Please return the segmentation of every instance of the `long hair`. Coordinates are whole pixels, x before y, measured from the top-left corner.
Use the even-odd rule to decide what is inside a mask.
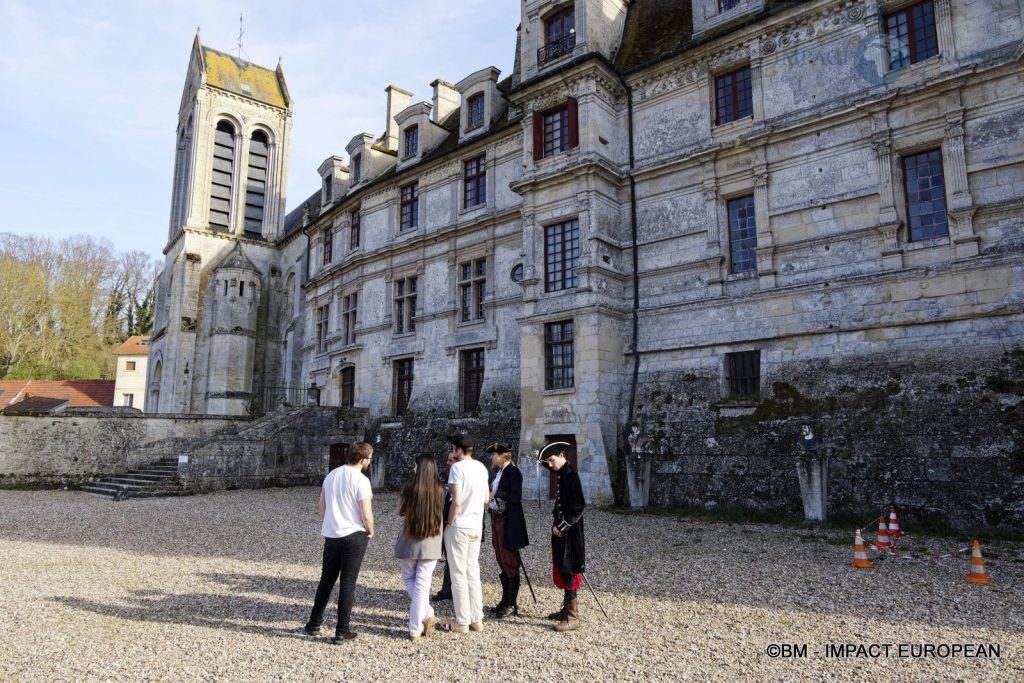
[[[429,454],[417,455],[415,473],[412,481],[405,485],[401,493],[401,503],[399,512],[404,518],[404,535],[415,540],[420,540],[438,535],[441,531],[442,517],[442,488],[439,482],[437,466],[433,456]]]

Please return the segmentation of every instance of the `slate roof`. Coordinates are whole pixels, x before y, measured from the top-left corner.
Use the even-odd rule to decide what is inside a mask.
[[[47,413],[59,412],[68,406],[69,401],[66,399],[52,398],[37,396],[30,396],[18,402],[8,406],[0,410],[0,414],[13,415],[24,414]]]
[[[148,355],[148,344],[150,337],[147,335],[137,335],[129,337],[115,352],[115,355]]]
[[[70,407],[91,407],[114,406],[115,380],[72,380],[58,381],[36,380],[0,380],[0,407],[5,407],[32,397],[42,397],[54,399],[67,400]]]

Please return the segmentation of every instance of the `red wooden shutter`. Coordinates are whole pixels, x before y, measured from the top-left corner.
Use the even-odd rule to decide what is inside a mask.
[[[543,138],[543,115],[538,112],[533,112],[533,154],[534,160],[542,159],[544,155]]]
[[[567,105],[568,111],[568,126],[569,148],[576,148],[579,144],[578,119],[578,107],[576,98],[569,97]]]

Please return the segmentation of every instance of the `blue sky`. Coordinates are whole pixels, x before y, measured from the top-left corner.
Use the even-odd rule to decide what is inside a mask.
[[[5,143],[0,159],[0,232],[53,237],[86,234],[109,239],[119,251],[141,250],[159,259],[167,234],[177,113],[193,37],[198,26],[203,44],[224,52],[236,53],[240,14],[244,15],[243,58],[272,69],[280,58],[294,106],[287,203],[289,211],[320,186],[316,168],[329,155],[345,156],[344,146],[358,132],[383,133],[387,85],[394,84],[414,93],[414,102],[431,100],[430,84],[436,77],[454,83],[480,68],[495,66],[507,77],[512,68],[521,0],[292,0],[287,2],[263,0],[0,0],[0,127]]]

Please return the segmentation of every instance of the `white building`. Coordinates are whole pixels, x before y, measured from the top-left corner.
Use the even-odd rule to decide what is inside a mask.
[[[131,336],[115,351],[116,359],[116,370],[114,392],[114,406],[132,407],[142,410],[146,399],[146,391],[149,347],[149,336]]]

